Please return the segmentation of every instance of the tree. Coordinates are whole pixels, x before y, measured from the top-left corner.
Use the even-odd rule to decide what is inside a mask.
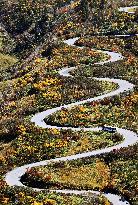
[[[89,14],[89,5],[87,0],[81,0],[80,5],[80,9],[82,13],[82,17],[85,22],[88,18]]]
[[[88,19],[95,27],[100,26],[104,23],[107,18],[112,10],[112,0],[81,0],[80,7],[80,9],[82,13],[83,19],[86,20]]]

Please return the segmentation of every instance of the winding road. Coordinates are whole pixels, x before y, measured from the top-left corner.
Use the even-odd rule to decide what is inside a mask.
[[[116,128],[118,133],[120,133],[124,138],[123,142],[117,145],[110,147],[93,151],[74,155],[47,160],[29,164],[19,167],[16,168],[11,171],[8,172],[5,177],[5,180],[9,186],[20,186],[24,187],[26,186],[22,184],[20,180],[21,176],[25,174],[26,170],[33,167],[48,165],[49,163],[56,162],[71,160],[73,160],[83,158],[91,156],[99,155],[104,153],[108,153],[115,149],[119,149],[123,147],[127,147],[136,143],[138,139],[136,134],[132,131],[124,129],[118,128]],[[97,100],[100,100],[106,97],[110,97],[121,93],[129,91],[133,91],[134,85],[130,83],[127,81],[119,79],[101,78],[95,78],[93,79],[100,80],[104,80],[110,82],[117,83],[119,87],[115,90],[111,92],[95,97],[69,104],[54,108],[46,110],[46,111],[39,113],[36,114],[32,117],[31,122],[35,123],[35,125],[43,128],[56,128],[60,130],[61,129],[71,129],[75,131],[83,130],[86,131],[99,131],[103,129],[101,127],[91,128],[82,128],[64,127],[60,127],[48,125],[44,122],[44,118],[62,109],[63,108],[69,108],[73,106],[78,105]],[[102,195],[106,197],[113,205],[127,205],[130,203],[126,201],[121,197],[121,196],[109,193],[102,193]],[[58,193],[72,194],[81,195],[86,195],[90,193],[91,193],[95,194],[100,196],[101,192],[89,190],[90,191],[82,190],[81,191],[75,190],[48,190],[52,192],[54,191]],[[102,52],[109,55],[110,59],[106,61],[97,63],[95,63],[101,65],[106,63],[118,61],[123,59],[123,56],[121,54],[114,52],[104,51],[100,51]],[[66,77],[71,76],[69,73],[72,70],[77,68],[73,67],[67,68],[67,67],[60,70],[59,74]],[[69,45],[74,46],[75,41],[79,38],[75,38],[63,41]],[[120,7],[120,11],[123,11],[128,12],[129,7],[125,7],[124,9]],[[35,191],[39,191],[43,189],[39,189],[33,188]]]

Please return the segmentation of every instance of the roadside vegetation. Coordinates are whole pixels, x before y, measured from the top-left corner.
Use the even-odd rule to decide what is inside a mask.
[[[122,1],[118,0],[116,2],[108,1],[80,0],[70,1],[56,0],[38,1],[14,0],[10,1],[6,0],[2,0],[0,7],[0,16],[1,20],[0,29],[0,147],[0,163],[1,167],[0,176],[0,203],[3,205],[21,205],[25,204],[32,205],[108,205],[112,205],[106,198],[101,195],[89,194],[84,196],[72,194],[49,193],[49,189],[58,189],[97,190],[103,192],[111,192],[122,196],[129,201],[131,205],[136,205],[138,200],[136,187],[137,177],[137,169],[136,165],[137,151],[137,145],[132,146],[118,150],[114,150],[108,154],[71,161],[57,163],[44,167],[30,168],[22,177],[22,183],[29,187],[8,187],[4,178],[6,173],[14,168],[18,167],[25,164],[67,156],[109,147],[116,145],[123,141],[123,137],[117,133],[99,132],[73,131],[71,130],[45,129],[40,128],[30,121],[32,116],[37,113],[48,109],[101,95],[101,94],[110,92],[118,88],[117,84],[102,81],[94,80],[93,77],[103,77],[116,78],[126,80],[134,84],[134,91],[121,93],[120,95],[89,103],[61,110],[45,118],[45,122],[51,125],[71,127],[91,127],[107,125],[113,127],[118,127],[138,132],[137,117],[137,102],[138,98],[137,85],[138,53],[137,49],[138,45],[137,40],[138,27],[137,24],[138,12],[136,8],[135,13],[131,14],[117,10],[121,6],[138,6],[137,1],[133,0]],[[96,49],[118,52],[125,58],[117,62],[102,65],[94,64],[95,63],[110,59],[110,56],[104,54]],[[59,75],[59,70],[67,67],[77,67],[71,73],[72,76],[66,77]],[[75,37],[79,37],[74,46],[67,45],[64,40]],[[45,191],[35,192],[31,187],[47,188]],[[132,34],[129,36],[114,36],[118,34]],[[135,11],[130,9],[131,12]]]

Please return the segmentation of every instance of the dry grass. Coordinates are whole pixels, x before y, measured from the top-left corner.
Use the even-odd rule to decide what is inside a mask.
[[[0,71],[9,67],[13,65],[17,62],[17,59],[13,56],[7,55],[3,55],[5,54],[0,53]]]
[[[84,165],[85,164],[77,164],[65,163],[64,165],[60,166],[57,168],[52,167],[50,168],[43,168],[45,167],[36,168],[39,174],[40,172],[41,174],[41,179],[45,181],[46,182],[48,178],[49,175],[50,177],[50,182],[54,183],[59,184],[64,187],[65,186],[66,187],[80,189],[92,189],[97,188],[101,190],[102,189],[107,185],[110,179],[110,174],[108,166],[104,164],[105,163],[99,160],[94,161],[92,163]]]

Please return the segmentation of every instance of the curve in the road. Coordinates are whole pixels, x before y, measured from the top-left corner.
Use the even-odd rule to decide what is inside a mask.
[[[108,153],[115,149],[119,149],[123,147],[127,147],[136,143],[137,141],[137,134],[132,131],[124,129],[118,128],[117,127],[117,132],[124,136],[124,141],[117,145],[110,147],[102,149],[84,153],[58,158],[38,162],[29,164],[19,167],[16,168],[6,174],[5,179],[5,180],[9,186],[26,186],[21,183],[20,179],[25,173],[27,169],[34,167],[48,165],[49,163],[56,162],[79,159],[92,156],[99,155],[104,153]],[[106,97],[110,97],[127,91],[132,91],[134,86],[134,85],[124,80],[117,79],[103,78],[95,78],[93,79],[101,80],[105,80],[111,82],[117,83],[119,87],[119,88],[109,93],[85,100],[54,108],[45,111],[40,113],[38,113],[32,117],[31,122],[33,122],[38,126],[44,128],[70,129],[77,131],[81,130],[88,131],[99,131],[103,128],[98,127],[94,128],[82,128],[64,127],[60,127],[48,125],[44,122],[44,118],[63,108],[68,108],[72,106],[83,104],[87,102],[91,102],[93,101],[102,99]],[[113,205],[126,205],[130,203],[126,201],[120,196],[115,194],[107,193],[102,193],[102,195],[106,197]],[[84,190],[80,191],[76,190],[51,190],[49,191],[54,191],[58,193],[75,194],[84,195],[90,193],[100,195],[101,193],[97,191],[93,191],[89,190],[89,191]],[[111,62],[114,62],[123,59],[122,55],[118,53],[106,51],[101,51],[103,52],[109,55],[110,55],[110,59],[106,61],[97,63],[95,64],[103,64]],[[68,72],[76,68],[72,67],[70,68],[64,68],[58,72],[60,73],[58,74],[65,76],[71,76]],[[74,42],[79,38],[74,38],[64,41],[69,45],[74,45]],[[34,188],[34,190],[39,191],[43,189],[38,189]]]
[[[134,14],[136,12],[134,11],[130,11],[130,9],[134,9],[134,10],[138,8],[138,6],[132,6],[130,7],[120,7],[119,10],[121,12],[125,12],[130,14]]]

